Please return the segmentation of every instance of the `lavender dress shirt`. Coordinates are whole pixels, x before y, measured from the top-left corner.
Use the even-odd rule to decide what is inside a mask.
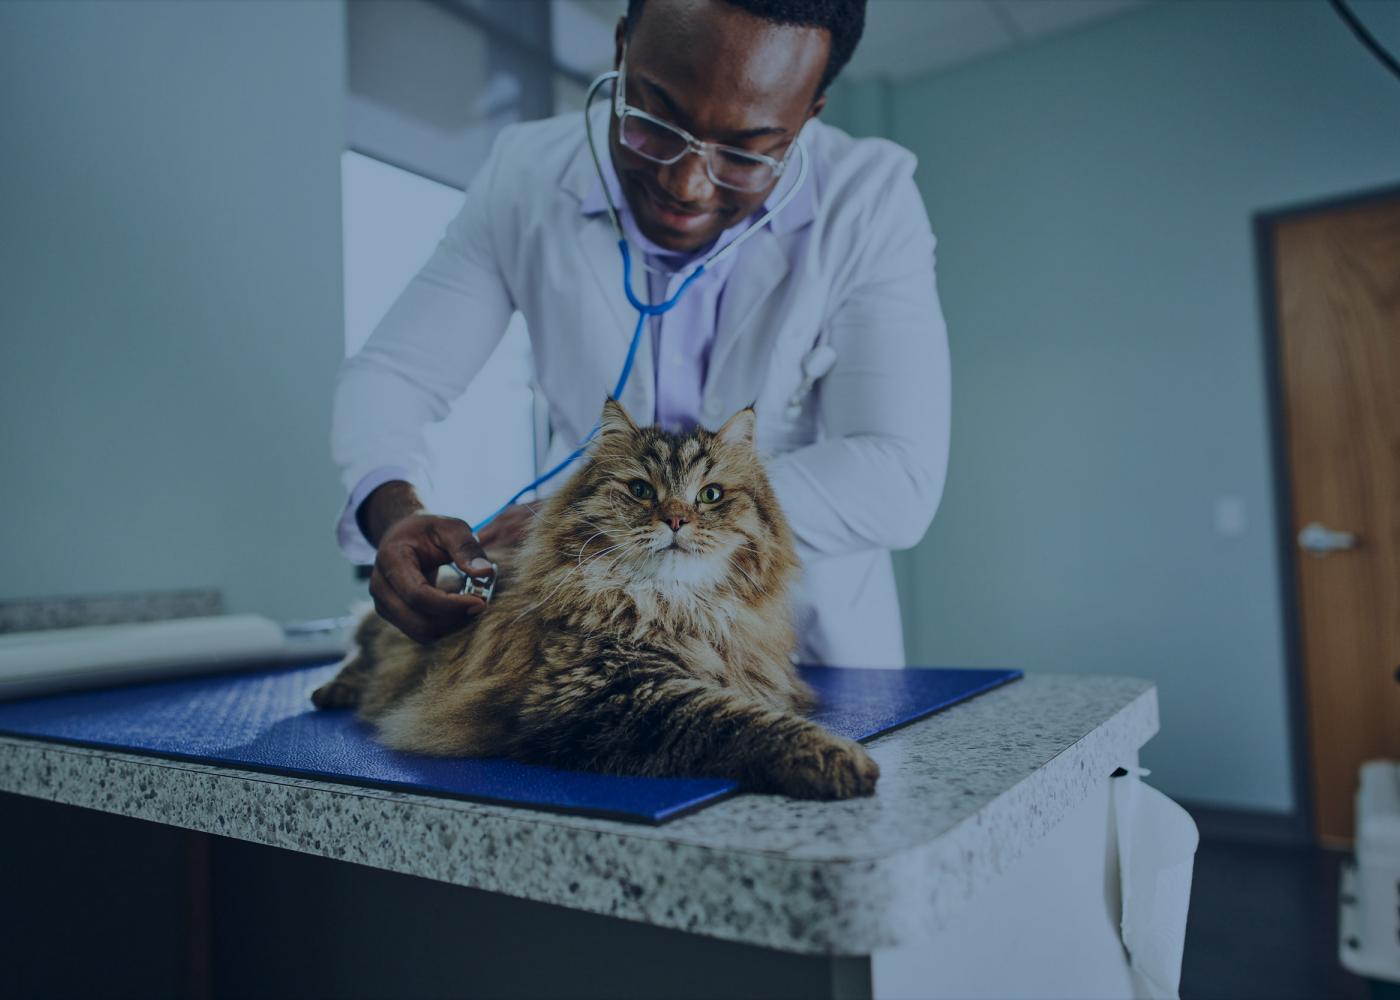
[[[725,281],[743,252],[742,247],[701,274],[670,311],[650,319],[655,375],[656,423],[672,432],[688,431],[700,422],[700,410],[711,348],[714,343]],[[642,251],[647,268],[649,302],[654,304],[669,298],[680,285],[688,265],[722,249],[754,225],[795,180],[796,172],[786,175],[758,211],[721,233],[712,244],[692,254],[679,254],[662,249],[642,234],[624,197],[610,157],[601,158],[608,192],[633,252]],[[580,205],[582,215],[595,215],[607,212],[602,185],[598,183]]]

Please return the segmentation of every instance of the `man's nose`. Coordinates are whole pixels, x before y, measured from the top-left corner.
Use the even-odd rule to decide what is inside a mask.
[[[690,204],[707,201],[713,195],[713,185],[709,179],[703,157],[692,152],[684,156],[677,162],[661,169],[660,185],[674,201]]]

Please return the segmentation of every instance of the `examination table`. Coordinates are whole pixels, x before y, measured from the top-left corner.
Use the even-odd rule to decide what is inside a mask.
[[[0,737],[0,790],[276,848],[274,853],[191,835],[222,853],[220,898],[234,900],[213,947],[233,949],[241,961],[210,993],[307,996],[460,995],[923,997],[1174,996],[1196,831],[1174,805],[1138,781],[1137,751],[1158,730],[1156,691],[1149,682],[1130,678],[1032,674],[867,743],[883,774],[874,798],[834,803],[798,802],[774,796],[740,795],[660,826],[552,813],[78,747],[37,739]]]

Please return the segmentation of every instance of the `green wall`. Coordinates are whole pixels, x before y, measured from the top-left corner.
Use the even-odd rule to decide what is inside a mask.
[[[0,599],[203,586],[222,587],[230,608],[287,618],[342,613],[354,589],[332,536],[341,497],[327,444],[331,390],[343,348],[339,160],[344,138],[344,11],[340,2],[8,2],[0,3],[0,195],[4,219],[0,250]]]
[[[1176,2],[1157,5],[952,70],[903,83],[847,86],[832,103],[833,119],[857,133],[883,133],[912,149],[938,244],[938,278],[950,333],[953,370],[953,441],[948,485],[941,510],[922,545],[898,557],[911,662],[1021,666],[1027,670],[1140,675],[1159,683],[1163,729],[1143,753],[1155,783],[1174,796],[1205,803],[1283,812],[1293,808],[1286,698],[1285,631],[1280,599],[1265,360],[1251,224],[1253,213],[1400,183],[1400,84],[1361,48],[1324,2]],[[1354,5],[1392,51],[1400,52],[1400,3]],[[1213,504],[1220,495],[1244,499],[1248,529],[1237,538],[1216,534]]]

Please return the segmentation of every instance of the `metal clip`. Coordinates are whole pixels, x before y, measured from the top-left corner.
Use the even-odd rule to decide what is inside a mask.
[[[483,583],[461,570],[455,563],[450,563],[446,566],[461,578],[461,587],[458,592],[462,594],[478,597],[489,604],[493,594],[498,575],[497,563],[491,562],[491,575],[488,581]]]

